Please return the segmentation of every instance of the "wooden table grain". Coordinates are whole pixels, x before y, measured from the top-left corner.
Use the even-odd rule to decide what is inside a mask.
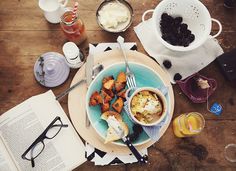
[[[214,102],[219,102],[223,107],[223,112],[221,116],[216,116],[210,113],[206,109],[206,104],[193,104],[182,93],[178,86],[174,85],[175,103],[174,117],[185,112],[196,111],[202,113],[206,120],[206,126],[204,130],[200,135],[190,138],[179,139],[175,137],[171,125],[160,140],[148,149],[149,155],[149,163],[145,165],[134,164],[115,166],[95,166],[90,162],[86,162],[74,170],[115,170],[119,171],[126,170],[188,170],[192,171],[199,170],[236,170],[236,163],[231,163],[225,160],[223,153],[225,145],[232,143],[236,143],[236,91],[234,86],[227,81],[221,74],[215,61],[199,72],[202,74],[216,79],[219,87],[209,100],[211,105]],[[62,53],[62,46],[66,40],[60,28],[59,24],[49,24],[45,19],[42,12],[38,6],[38,0],[1,0],[0,3],[0,115],[16,105],[30,97],[47,91],[49,89],[39,85],[34,79],[33,70],[34,63],[40,54],[50,51],[54,51]],[[202,0],[209,10],[212,17],[220,20],[223,26],[223,32],[218,38],[220,44],[225,51],[229,51],[236,47],[236,9],[226,9],[223,5],[223,0]],[[85,52],[88,47],[88,42],[94,43],[107,42],[115,42],[118,35],[106,32],[100,29],[96,22],[95,13],[98,6],[103,0],[79,0],[79,15],[84,21],[89,39],[79,47]],[[120,34],[128,41],[137,42],[139,52],[146,53],[135,34],[132,28],[140,23],[143,12],[149,9],[153,9],[160,2],[157,0],[129,0],[134,10],[134,20],[130,28],[125,32]],[[67,81],[60,86],[52,89],[56,95],[68,88],[77,70],[72,70]],[[67,104],[67,96],[61,102],[66,113],[68,113]],[[217,26],[213,24],[213,32],[217,32]],[[68,4],[72,5],[73,1]]]

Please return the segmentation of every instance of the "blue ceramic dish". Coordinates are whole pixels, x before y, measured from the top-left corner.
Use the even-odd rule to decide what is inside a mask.
[[[97,133],[105,140],[106,135],[108,127],[107,122],[103,120],[100,118],[101,114],[100,106],[89,106],[89,101],[90,97],[94,91],[96,91],[100,92],[100,91],[102,87],[102,79],[105,77],[112,75],[116,78],[117,78],[117,76],[121,71],[125,72],[125,63],[116,63],[106,68],[101,72],[97,75],[97,77],[93,80],[88,89],[86,96],[86,108],[88,117],[91,123],[91,124]],[[131,69],[134,73],[136,79],[137,87],[152,87],[156,88],[164,86],[164,83],[158,73],[146,66],[141,64],[130,62],[129,61],[129,65]],[[145,143],[150,140],[149,136],[143,131],[138,138],[133,144],[137,146]],[[124,122],[127,123],[127,124],[129,128],[129,132],[132,133],[132,127],[134,123],[131,120],[124,110],[123,110],[121,114]],[[120,145],[126,145],[120,140],[118,140],[112,143]],[[169,110],[170,107],[170,100],[168,95],[167,99],[167,104]]]

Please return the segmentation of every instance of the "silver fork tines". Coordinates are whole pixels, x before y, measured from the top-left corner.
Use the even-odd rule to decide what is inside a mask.
[[[117,38],[117,41],[123,54],[125,60],[126,70],[127,84],[128,88],[135,88],[136,86],[135,76],[133,72],[131,71],[127,61],[127,57],[125,52],[124,51],[123,45],[124,43],[124,38],[120,36]]]
[[[128,71],[129,72],[126,71],[127,80],[127,84],[128,88],[132,88],[136,87],[136,83],[134,74]]]

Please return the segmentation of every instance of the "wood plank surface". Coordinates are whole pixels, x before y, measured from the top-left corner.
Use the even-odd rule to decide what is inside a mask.
[[[200,104],[192,104],[181,91],[179,87],[174,84],[175,102],[175,106],[174,117],[186,112],[195,111],[202,113],[206,120],[206,127],[200,135],[190,138],[179,139],[175,137],[171,125],[160,140],[148,149],[149,153],[149,163],[146,165],[133,164],[116,166],[95,166],[90,162],[86,162],[74,170],[112,170],[116,171],[129,170],[133,171],[140,170],[179,170],[177,171],[188,170],[193,171],[197,170],[201,171],[236,170],[236,163],[231,163],[225,160],[223,152],[225,145],[236,142],[236,87],[227,81],[220,72],[220,71],[215,61],[199,72],[202,74],[216,79],[218,84],[217,90],[209,99],[210,104],[217,102],[223,106],[223,112],[221,116],[215,116],[206,110],[206,103]],[[45,92],[49,89],[39,85],[35,80],[33,73],[33,67],[35,62],[39,55],[49,51],[54,51],[62,53],[62,45],[67,41],[62,32],[59,24],[51,24],[46,21],[41,10],[38,6],[38,0],[1,0],[0,3],[0,115],[24,100],[34,95]],[[126,32],[119,34],[114,34],[103,31],[97,24],[95,16],[96,10],[102,0],[79,0],[79,15],[84,21],[88,37],[88,40],[80,46],[81,50],[86,54],[88,47],[88,43],[111,42],[115,42],[118,35],[122,35],[126,41],[137,42],[139,52],[146,53],[141,45],[132,28],[141,22],[141,16],[146,10],[155,8],[159,1],[157,0],[129,0],[134,10],[134,17],[132,25]],[[228,9],[223,6],[223,0],[202,0],[208,9],[212,17],[220,20],[223,26],[223,33],[217,38],[224,51],[229,51],[236,48],[236,9]],[[69,86],[77,70],[71,70],[68,80],[60,86],[52,89],[55,94],[58,94]],[[61,102],[66,113],[68,113],[67,104],[67,96]],[[213,24],[213,33],[218,31],[217,25]],[[74,1],[70,0],[69,5],[71,7]]]

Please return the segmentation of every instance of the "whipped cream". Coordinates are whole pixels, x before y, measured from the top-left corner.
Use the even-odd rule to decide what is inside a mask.
[[[98,16],[100,22],[103,26],[105,28],[109,30],[121,30],[123,29],[129,24],[131,16],[129,9],[123,4],[118,2],[110,2],[102,7],[100,11],[98,12],[99,16],[99,18]]]
[[[153,114],[157,113],[161,110],[159,108],[160,102],[158,100],[148,99],[148,100],[144,107],[144,110],[148,111],[148,113]]]

